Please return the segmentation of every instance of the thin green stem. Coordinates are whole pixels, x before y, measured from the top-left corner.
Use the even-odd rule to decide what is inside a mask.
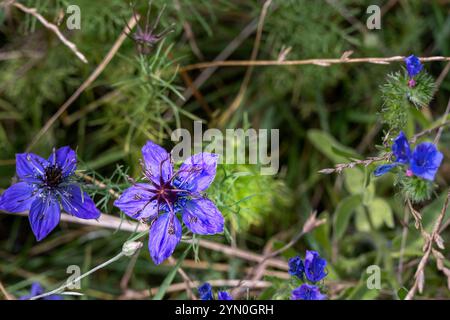
[[[67,282],[56,289],[49,292],[30,298],[30,300],[36,300],[41,299],[48,296],[60,293],[65,289],[70,286],[80,281],[86,277],[107,266],[117,261],[124,256],[127,256],[127,254],[123,249],[121,252],[112,258],[101,264],[97,266],[83,274],[71,281],[65,281]],[[135,241],[139,239],[148,233],[148,230],[137,234],[128,241]]]

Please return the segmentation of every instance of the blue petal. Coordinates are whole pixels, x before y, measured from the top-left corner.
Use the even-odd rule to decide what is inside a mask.
[[[419,74],[423,67],[423,66],[420,61],[416,56],[412,55],[408,56],[410,57],[405,58],[405,61],[408,74],[411,78]]]
[[[374,171],[374,176],[378,177],[379,176],[383,175],[388,172],[393,168],[399,165],[398,163],[395,163],[391,164],[386,164],[378,166]]]
[[[35,282],[33,283],[31,288],[30,293],[32,296],[36,296],[40,295],[44,293],[44,290],[40,284],[41,283]]]
[[[304,265],[302,260],[299,256],[295,256],[297,257],[290,258],[288,262],[289,269],[288,272],[290,275],[297,276],[299,279],[303,280],[304,276],[304,270],[305,272]]]
[[[173,167],[171,161],[170,155],[165,149],[149,140],[142,149],[142,154],[144,159],[145,171],[146,176],[151,179],[154,183],[160,184],[162,179],[163,182],[169,181],[171,179],[173,172]]]
[[[233,300],[233,297],[228,293],[224,291],[219,291],[218,294],[218,300]]]
[[[73,184],[65,187],[61,193],[61,201],[64,211],[79,218],[84,219],[95,219],[99,218],[101,214],[99,210],[97,209],[95,204],[88,194],[82,190],[79,186]]]
[[[18,299],[23,300],[28,300],[32,298],[40,295],[44,293],[44,290],[42,286],[38,282],[34,282],[32,285],[29,295],[23,296]],[[57,295],[52,295],[42,298],[42,300],[62,300],[62,297]]]
[[[198,288],[198,292],[201,300],[213,300],[212,287],[209,283],[205,283],[199,287]]]
[[[182,217],[184,223],[193,233],[197,234],[206,235],[210,235],[223,232],[224,226],[224,219],[222,215],[213,202],[208,199],[204,198],[199,198],[197,199],[193,199],[187,202],[184,207]]]
[[[321,258],[317,252],[313,251],[306,251],[305,259],[304,263],[305,269],[305,274],[308,280],[312,282],[317,282],[323,279],[328,274],[325,272],[326,264],[327,264],[326,260]]]
[[[45,169],[49,164],[47,160],[37,155],[30,153],[24,153],[20,154],[16,154],[16,173],[20,180],[32,183],[39,183],[45,175]]]
[[[152,192],[148,190],[153,187],[149,186],[151,185],[139,183],[125,190],[122,194],[113,204],[125,213],[125,214],[134,219],[138,219],[138,220],[151,218],[155,216],[158,212],[158,204],[157,200],[150,200],[156,195]]]
[[[150,230],[149,241],[149,248],[150,254],[155,264],[158,265],[171,256],[177,245],[181,239],[182,232],[182,228],[180,223],[176,216],[172,214],[167,213],[158,217],[154,222]]]
[[[77,165],[77,157],[75,151],[68,147],[69,146],[65,146],[53,151],[48,160],[49,164],[53,165],[57,165],[62,171],[63,177],[67,177],[73,174],[76,169]]]
[[[393,144],[392,147],[392,151],[396,159],[396,162],[404,164],[409,163],[411,155],[411,152],[408,140],[402,130],[396,139],[395,139]]]
[[[293,290],[292,293],[291,300],[324,300],[326,297],[326,295],[322,294],[317,286],[313,285],[306,284],[302,284],[301,286]]]
[[[35,282],[33,282],[31,287],[30,294],[28,295],[23,296],[19,297],[19,300],[28,300],[33,297],[40,295],[44,293],[44,290],[40,284],[41,283]]]
[[[6,189],[0,197],[0,210],[3,210],[14,213],[29,210],[33,201],[34,201],[36,196],[38,192],[34,186],[25,182],[19,182]]]
[[[60,218],[60,206],[56,199],[51,196],[40,196],[32,203],[29,215],[29,220],[34,234],[35,234],[37,241],[41,241],[43,239],[58,225]]]
[[[184,161],[176,175],[177,177],[173,184],[178,188],[194,192],[200,192],[207,189],[215,178],[218,158],[218,154],[204,153],[200,153],[190,157]]]
[[[61,296],[57,295],[49,295],[51,296],[47,296],[43,298],[41,299],[43,300],[63,300],[63,298]]]
[[[439,152],[434,144],[427,142],[425,142],[417,145],[412,155],[411,164],[411,169],[413,174],[424,179],[428,180],[433,181],[443,159],[443,153]]]

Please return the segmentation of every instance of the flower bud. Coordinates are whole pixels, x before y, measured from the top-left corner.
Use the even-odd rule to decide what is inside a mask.
[[[143,245],[142,242],[132,241],[129,241],[125,242],[122,248],[122,252],[127,256],[131,256],[135,254]]]

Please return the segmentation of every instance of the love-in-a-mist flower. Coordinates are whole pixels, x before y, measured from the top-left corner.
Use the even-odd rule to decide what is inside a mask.
[[[433,181],[443,159],[443,155],[433,143],[425,142],[418,144],[412,152],[408,140],[403,132],[401,132],[394,141],[392,147],[392,152],[394,156],[395,163],[381,165],[376,168],[374,172],[374,176],[380,176],[388,172],[398,166],[406,166],[405,174],[408,176],[416,176],[426,180]]]
[[[184,161],[178,171],[174,170],[170,154],[160,146],[149,140],[142,149],[143,161],[143,173],[147,183],[136,183],[125,191],[113,204],[119,208],[131,218],[145,221],[151,224],[149,235],[149,249],[151,257],[155,264],[160,264],[172,254],[181,239],[182,233],[182,226],[176,214],[181,213],[182,220],[188,229],[196,234],[205,235],[211,235],[223,232],[224,226],[224,218],[212,201],[200,194],[207,189],[215,178],[218,155],[207,153],[195,154]]]
[[[136,28],[136,32],[132,34],[132,28],[127,24],[128,31],[127,35],[136,42],[138,50],[140,54],[146,55],[150,54],[155,45],[163,39],[169,33],[174,31],[173,25],[165,29],[160,32],[156,32],[158,25],[165,8],[165,5],[159,13],[155,21],[152,25],[149,19],[151,6],[151,2],[148,7],[144,27],[137,23]],[[138,14],[133,6],[133,15],[137,21],[139,21]]]
[[[416,56],[412,55],[411,55],[406,58],[405,59],[406,67],[409,78],[408,86],[413,87],[417,84],[415,83],[414,77],[420,73],[423,68],[423,66],[420,61]]]
[[[198,288],[198,293],[201,300],[214,300],[214,296],[212,291],[212,287],[209,283],[205,283],[199,287]],[[219,291],[217,295],[219,301],[220,300],[233,300],[232,296],[229,293],[225,291]]]
[[[304,263],[305,274],[307,279],[312,282],[317,282],[321,280],[327,276],[325,269],[327,263],[325,259],[321,258],[319,254],[315,251],[306,251]]]
[[[19,300],[28,300],[32,298],[43,294],[44,292],[44,290],[42,286],[38,282],[34,282],[31,287],[30,294],[28,295],[23,296],[19,297]],[[44,297],[40,300],[62,300],[62,297],[58,295],[52,295]]]
[[[291,300],[322,300],[326,299],[326,295],[322,294],[318,286],[306,284],[302,284],[301,286],[297,288],[292,291]]]
[[[304,264],[302,260],[299,256],[295,256],[297,257],[290,258],[288,262],[289,270],[288,268],[288,273],[291,275],[296,276],[301,280],[305,279],[304,278],[304,274],[305,270]]]
[[[70,147],[66,146],[53,151],[47,160],[37,155],[30,153],[16,154],[16,173],[19,181],[7,189],[0,197],[0,210],[15,213],[29,210],[29,219],[33,233],[39,242],[43,239],[60,223],[61,207],[66,213],[82,219],[98,219],[101,213],[96,207],[94,202],[75,180],[74,175],[77,164],[76,154]]]

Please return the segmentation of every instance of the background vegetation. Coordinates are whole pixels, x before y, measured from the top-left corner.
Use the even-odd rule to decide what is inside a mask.
[[[317,250],[328,262],[327,295],[333,299],[398,299],[411,286],[423,243],[411,220],[404,254],[404,271],[398,275],[398,267],[405,206],[388,177],[368,180],[373,167],[349,169],[339,175],[319,175],[318,170],[357,158],[375,156],[384,136],[379,117],[382,101],[380,86],[385,83],[387,74],[400,70],[402,64],[339,64],[326,67],[314,65],[255,67],[246,82],[247,67],[217,68],[199,88],[198,94],[189,94],[190,83],[199,77],[202,70],[180,71],[179,67],[202,61],[211,61],[224,52],[230,52],[226,60],[249,60],[254,49],[256,28],[264,2],[231,0],[182,0],[160,1],[154,0],[151,22],[167,1],[167,7],[161,21],[161,30],[174,22],[174,31],[147,56],[140,57],[132,40],[127,39],[101,74],[57,120],[32,148],[33,152],[46,156],[54,146],[69,145],[76,149],[81,162],[80,167],[115,191],[120,191],[126,184],[125,174],[135,177],[139,174],[140,148],[149,138],[171,149],[170,133],[177,127],[192,129],[193,120],[202,119],[205,127],[232,128],[280,128],[280,169],[278,176],[259,176],[253,166],[221,166],[210,194],[227,218],[227,234],[206,239],[258,254],[266,248],[279,248],[297,234],[312,210],[327,221],[281,255],[283,260],[309,249]],[[20,2],[36,9],[51,22],[56,22],[69,4],[77,4],[81,10],[81,30],[66,30],[64,16],[59,27],[90,61],[85,65],[47,29],[34,18],[11,6],[0,8],[0,191],[9,186],[15,173],[14,154],[24,151],[44,125],[101,62],[119,36],[133,12],[127,1],[99,1],[75,0],[29,1]],[[338,58],[346,51],[352,50],[354,57],[384,57],[414,54],[421,56],[450,56],[450,25],[449,2],[445,0],[419,1],[350,1],[274,0],[266,15],[259,44],[258,60],[277,60],[283,52],[288,60],[318,58]],[[36,243],[26,218],[1,214],[0,219],[0,279],[7,291],[18,296],[27,292],[35,280],[52,289],[67,277],[66,268],[69,264],[79,265],[86,271],[115,255],[130,236],[127,232],[63,223],[44,242]],[[144,248],[136,258],[120,260],[84,280],[82,286],[83,299],[144,298],[143,290],[159,287],[173,266],[155,266]],[[182,266],[193,280],[243,279],[254,262],[201,247],[189,253]],[[450,79],[445,75],[429,107],[413,113],[409,134],[432,127],[445,110],[450,92]],[[422,210],[424,225],[429,228],[442,207],[449,177],[450,135],[444,132],[439,146],[445,157],[439,173],[437,195]],[[420,298],[450,298],[446,279],[431,263],[426,272],[426,287]],[[275,283],[270,289],[256,290],[251,298],[286,298],[287,271],[270,269],[264,279]],[[368,30],[365,25],[367,5],[378,4],[382,9],[382,30]],[[108,190],[91,186],[102,211],[119,217]],[[382,272],[382,290],[368,290],[365,283],[367,266],[378,264]],[[436,80],[446,66],[446,62],[425,63],[426,69]],[[185,290],[167,293],[166,298],[186,298]],[[147,1],[139,1],[135,9],[145,15]],[[187,246],[182,244],[173,256],[180,257]],[[177,274],[173,283],[184,282]],[[242,99],[233,110],[236,97]]]

